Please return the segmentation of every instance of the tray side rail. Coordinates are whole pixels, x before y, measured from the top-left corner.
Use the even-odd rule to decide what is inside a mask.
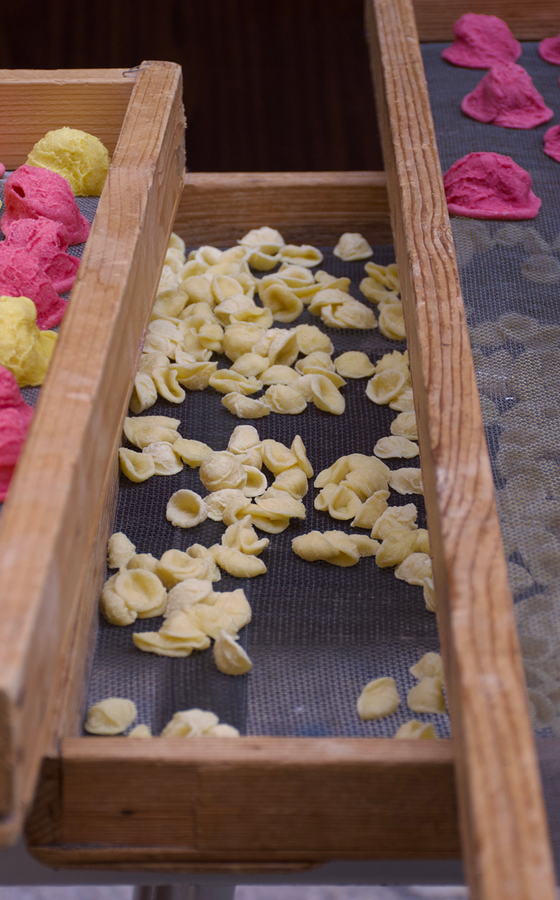
[[[539,0],[531,5],[523,0],[495,0],[490,4],[485,0],[413,0],[419,39],[422,42],[448,41],[454,40],[453,24],[461,16],[470,12],[478,14],[491,14],[505,20],[518,40],[540,40],[560,33],[560,9],[556,0]]]
[[[51,745],[57,701],[51,691],[66,630],[72,622],[85,553],[114,451],[114,437],[119,434],[145,327],[156,289],[182,184],[184,163],[184,126],[181,68],[174,63],[148,62],[138,72],[119,139],[78,274],[53,360],[0,522],[0,578],[3,588],[3,615],[0,624],[0,704],[3,728],[0,734],[0,757],[6,761],[0,799],[0,839],[6,843],[15,839],[32,796],[42,756]]]
[[[411,0],[366,0],[371,55],[393,221],[418,422],[423,475],[438,604],[437,610],[454,739],[463,851],[473,898],[480,900],[542,900],[556,897],[549,839],[506,566],[455,255],[429,101]]]

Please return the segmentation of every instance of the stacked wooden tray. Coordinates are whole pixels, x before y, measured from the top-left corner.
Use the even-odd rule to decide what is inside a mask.
[[[179,102],[172,89],[171,67],[161,67],[161,79],[170,78],[165,122],[152,133],[149,165],[134,156],[135,173],[112,163],[119,204],[104,216],[104,192],[58,351],[0,528],[1,575],[9,590],[0,626],[3,772],[4,833],[15,835],[43,762],[27,835],[33,853],[49,865],[187,869],[294,869],[334,859],[453,858],[461,853],[453,773],[457,773],[462,845],[474,898],[552,900],[554,892],[551,856],[487,451],[413,8],[409,0],[367,0],[366,13],[383,138],[392,225],[402,285],[436,583],[439,625],[455,741],[391,742],[383,739],[245,737],[233,742],[80,738],[89,663],[95,640],[98,596],[112,521],[117,473],[115,459],[139,346],[171,222],[181,170]],[[232,245],[247,229],[265,223],[313,244],[334,243],[342,231],[360,231],[372,242],[392,242],[384,175],[363,173],[188,175],[174,228],[190,244]],[[560,31],[557,4],[542,1],[527,11],[518,3],[474,4],[420,0],[416,5],[420,36],[425,40],[450,40],[452,23],[465,11],[492,12],[505,18],[518,38],[540,38]],[[133,156],[144,149],[131,138],[149,108],[163,109],[146,86],[154,67],[140,70],[124,123]],[[109,292],[102,305],[75,302],[93,288]],[[48,412],[57,402],[63,410],[55,424]],[[114,231],[127,250],[117,259]],[[38,127],[37,136],[55,125],[49,121]]]

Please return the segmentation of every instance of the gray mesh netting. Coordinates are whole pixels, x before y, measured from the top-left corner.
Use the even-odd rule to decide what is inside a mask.
[[[444,44],[424,44],[422,50],[443,173],[458,159],[472,151],[493,151],[509,156],[531,174],[534,192],[543,202],[535,220],[511,223],[451,217],[461,281],[494,479],[534,728],[539,737],[560,736],[560,501],[560,394],[558,383],[560,372],[560,165],[543,153],[543,133],[560,119],[559,67],[549,65],[538,56],[536,42],[525,42],[519,64],[523,66],[555,115],[549,123],[528,131],[506,129],[476,122],[461,113],[460,102],[480,81],[485,71],[456,68],[440,58]],[[560,859],[560,767],[556,742],[537,741],[552,835]]]
[[[392,569],[378,569],[373,558],[363,559],[352,569],[302,561],[291,550],[292,537],[311,530],[350,529],[350,522],[337,522],[312,507],[317,492],[310,481],[305,521],[294,520],[284,533],[270,536],[270,547],[261,555],[268,568],[267,575],[241,580],[223,573],[216,590],[244,589],[253,610],[253,621],[240,632],[240,640],[253,661],[253,670],[244,677],[223,676],[215,667],[212,651],[195,652],[186,660],[160,657],[137,650],[132,641],[132,632],[158,630],[163,619],[140,620],[128,627],[112,626],[101,618],[87,705],[113,695],[131,698],[139,709],[139,722],[148,724],[157,735],[176,711],[196,707],[210,710],[245,734],[299,736],[392,736],[400,725],[415,716],[406,706],[407,691],[417,682],[408,670],[426,651],[439,649],[435,616],[426,610],[421,589],[396,580]],[[388,434],[395,411],[374,405],[365,395],[366,379],[349,380],[343,391],[347,404],[344,416],[332,416],[310,405],[301,416],[273,415],[253,422],[262,438],[270,437],[289,445],[297,433],[301,435],[316,473],[350,451],[371,454],[377,439]],[[207,546],[220,541],[225,525],[208,520],[189,531],[175,528],[164,518],[167,499],[181,487],[205,494],[196,469],[185,467],[181,473],[135,485],[122,476],[113,531],[123,531],[141,551],[159,556],[169,548],[185,549],[195,542]],[[214,450],[225,449],[232,430],[241,422],[223,407],[220,394],[209,388],[201,392],[188,392],[185,402],[177,406],[161,399],[146,415],[162,414],[181,418],[180,434],[208,443]],[[368,680],[385,675],[395,676],[402,702],[396,714],[375,722],[362,723],[356,712],[356,700]],[[332,339],[336,354],[351,349],[366,350],[374,361],[390,350],[404,350],[404,343],[389,341],[377,332],[343,331],[322,326]],[[343,263],[327,249],[322,267],[335,275],[352,277],[352,295],[363,300],[357,286],[364,275],[363,263]],[[390,504],[418,503],[420,526],[426,522],[422,497],[391,494]],[[423,721],[432,721],[440,738],[450,736],[447,715],[422,716]],[[374,260],[384,265],[394,260],[393,247],[376,246]],[[389,460],[389,467],[417,466],[419,461]],[[297,321],[317,324],[318,320],[306,310]],[[219,366],[231,364],[220,356]]]

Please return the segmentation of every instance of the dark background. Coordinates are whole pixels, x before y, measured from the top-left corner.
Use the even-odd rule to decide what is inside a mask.
[[[27,68],[133,67],[145,59],[166,59],[182,64],[185,84],[184,99],[187,118],[187,165],[191,171],[378,170],[383,169],[364,28],[363,0],[158,0],[149,4],[146,0],[22,0],[3,5],[0,20],[0,68]]]

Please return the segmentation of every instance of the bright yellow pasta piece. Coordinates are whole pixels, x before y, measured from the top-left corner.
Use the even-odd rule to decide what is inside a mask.
[[[11,371],[20,387],[42,385],[58,335],[52,331],[40,331],[36,324],[37,313],[35,304],[26,297],[12,297],[0,296],[0,364]]]

